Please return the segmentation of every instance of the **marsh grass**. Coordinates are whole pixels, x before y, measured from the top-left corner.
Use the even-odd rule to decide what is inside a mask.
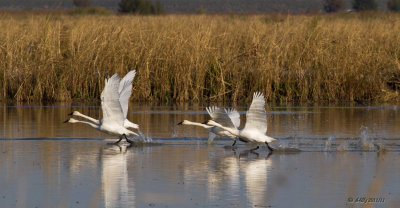
[[[400,14],[350,14],[309,16],[303,15],[192,15],[140,16],[85,16],[22,14],[18,15],[6,13],[0,15],[0,80],[1,98],[19,101],[65,101],[78,99],[89,100],[98,98],[104,85],[104,79],[116,72],[123,76],[128,70],[136,69],[138,73],[134,81],[132,100],[173,102],[186,101],[245,101],[251,99],[253,91],[263,91],[268,101],[280,102],[293,101],[305,102],[367,100],[365,101],[399,101],[400,77]]]

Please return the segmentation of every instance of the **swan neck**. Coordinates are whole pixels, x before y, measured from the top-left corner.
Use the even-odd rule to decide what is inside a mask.
[[[239,130],[235,129],[234,129],[220,125],[216,126],[218,127],[229,132],[230,133],[236,136],[239,136]]]
[[[183,124],[188,125],[199,126],[207,129],[210,128],[211,128],[211,126],[204,124],[196,122],[187,121]]]
[[[99,124],[99,120],[93,118],[85,115],[79,112],[78,111],[76,116],[78,116],[86,119],[94,123],[95,124]]]
[[[83,123],[91,126],[96,129],[99,129],[100,128],[99,125],[91,122],[86,121],[76,120],[76,122],[81,123]]]

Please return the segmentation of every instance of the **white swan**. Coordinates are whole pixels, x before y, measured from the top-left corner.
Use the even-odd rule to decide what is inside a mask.
[[[132,88],[132,82],[135,76],[136,72],[134,69],[126,74],[124,78],[120,81],[118,90],[119,96],[119,101],[121,105],[123,111],[124,119],[125,117],[124,123],[124,127],[126,128],[130,128],[139,129],[139,125],[136,124],[131,122],[127,119],[128,108],[129,100],[131,94]],[[77,111],[74,111],[71,113],[67,115],[74,116],[78,116],[86,119],[94,123],[95,124],[99,124],[99,120],[92,118],[81,113]],[[107,84],[107,79],[106,82]]]
[[[119,143],[124,136],[127,142],[131,143],[133,142],[126,137],[133,135],[140,136],[137,134],[129,130],[124,127],[124,114],[122,106],[121,108],[120,97],[119,92],[120,78],[118,74],[114,74],[110,79],[106,80],[104,89],[101,94],[101,103],[103,114],[103,118],[99,120],[93,119],[86,121],[82,121],[72,118],[68,119],[65,123],[83,123],[87,124],[100,131],[112,135],[119,136],[119,140],[115,143]]]
[[[246,114],[246,123],[244,128],[240,130],[224,126],[217,122],[213,120],[209,120],[206,124],[219,127],[225,130],[238,137],[243,141],[259,144],[260,143],[265,143],[270,151],[271,152],[274,150],[267,143],[279,141],[275,139],[266,135],[267,127],[267,121],[265,107],[265,99],[263,94],[259,92],[255,92],[253,96],[253,100],[251,105],[249,109]],[[259,148],[258,146],[251,150],[255,150]]]
[[[240,125],[240,116],[238,112],[234,109],[233,108],[229,109],[225,109],[223,110],[215,106],[211,106],[213,107],[207,107],[206,109],[212,120],[213,120],[223,125],[225,125],[230,128],[237,129]],[[209,131],[209,135],[208,142],[209,144],[212,143],[216,136],[224,136],[232,139],[235,142],[231,145],[234,146],[236,143],[236,136],[232,134],[228,131],[217,127],[201,123],[193,122],[186,120],[181,121],[183,122],[178,123],[178,125],[191,125],[203,127]]]

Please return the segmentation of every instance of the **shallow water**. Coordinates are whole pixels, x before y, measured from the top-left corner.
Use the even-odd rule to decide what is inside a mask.
[[[129,120],[140,125],[143,134],[154,139],[152,144],[128,148],[126,142],[119,146],[107,144],[116,140],[85,125],[62,123],[73,109],[96,118],[101,114],[98,106],[57,106],[0,106],[0,207],[364,207],[400,207],[400,164],[397,159],[400,155],[400,118],[398,106],[348,107],[268,107],[268,135],[281,139],[280,149],[270,156],[264,146],[254,152],[247,151],[252,147],[239,142],[236,149],[229,148],[233,141],[226,139],[216,139],[215,145],[206,145],[207,132],[200,128],[175,125],[184,119],[202,122],[208,118],[202,106],[155,106],[135,105],[130,108]],[[294,148],[301,151],[282,151]],[[238,108],[243,114],[247,108]],[[242,126],[246,117],[242,115]]]

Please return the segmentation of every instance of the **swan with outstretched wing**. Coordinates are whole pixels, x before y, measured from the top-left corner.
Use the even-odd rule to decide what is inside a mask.
[[[244,128],[239,130],[235,128],[225,126],[225,125],[214,120],[210,120],[206,123],[209,125],[218,127],[230,132],[232,134],[236,136],[241,140],[246,142],[258,144],[261,143],[265,143],[271,153],[273,150],[268,143],[275,142],[279,141],[275,139],[266,135],[267,127],[267,120],[265,108],[265,99],[263,94],[259,92],[255,92],[253,96],[253,100],[251,104],[249,109],[246,114],[246,123]],[[259,148],[258,146],[251,150],[255,150]]]
[[[127,128],[131,128],[139,130],[139,126],[137,124],[133,123],[127,119],[128,108],[129,100],[131,94],[132,88],[132,82],[135,76],[136,72],[137,71],[133,70],[129,72],[125,75],[125,76],[119,83],[118,91],[120,104],[123,111],[124,119],[125,117],[124,123],[124,127]],[[95,124],[99,124],[100,121],[91,117],[87,116],[83,114],[78,111],[74,111],[67,115],[74,116],[76,116],[84,118],[94,123]],[[107,78],[105,82],[107,85]]]
[[[120,101],[121,101],[120,88],[121,83],[125,83],[125,80],[121,81],[119,75],[115,74],[110,78],[105,80],[105,86],[101,94],[101,105],[103,114],[103,118],[99,120],[84,115],[79,113],[80,112],[71,115],[76,115],[88,119],[88,121],[83,121],[71,118],[64,122],[74,123],[82,123],[87,124],[96,129],[102,132],[115,136],[119,136],[119,140],[115,143],[119,143],[125,136],[126,142],[133,143],[126,136],[139,135],[127,129],[125,125],[126,115]],[[122,99],[126,99],[127,91],[131,92],[131,88],[122,86],[122,92],[125,94]],[[132,83],[133,78],[135,73],[133,70],[130,77],[126,82]],[[127,111],[127,106],[126,107],[126,113]]]
[[[240,124],[240,116],[238,112],[234,109],[232,108],[227,110],[223,110],[216,106],[210,106],[212,107],[207,107],[206,110],[210,116],[212,120],[227,126],[231,128],[237,128]],[[221,128],[201,123],[185,120],[181,122],[177,125],[190,125],[203,127],[209,131],[209,135],[208,142],[209,144],[213,142],[214,139],[218,136],[223,137],[227,137],[233,140],[234,140],[233,147],[236,143],[236,136],[232,134],[228,131]],[[226,113],[229,112],[229,114]]]

